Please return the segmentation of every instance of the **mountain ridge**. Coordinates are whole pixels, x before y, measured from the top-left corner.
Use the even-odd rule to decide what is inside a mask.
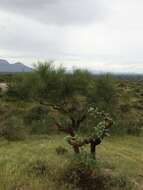
[[[4,59],[0,59],[0,73],[15,73],[28,72],[32,72],[32,68],[29,67],[20,62],[17,62],[13,64],[9,63],[8,61]]]

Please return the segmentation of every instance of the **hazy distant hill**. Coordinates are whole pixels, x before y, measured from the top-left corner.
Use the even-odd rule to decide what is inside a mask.
[[[31,72],[32,70],[33,69],[29,67],[24,65],[25,64],[19,63],[11,64],[7,61],[2,59],[0,59],[0,73],[10,73],[25,72]]]

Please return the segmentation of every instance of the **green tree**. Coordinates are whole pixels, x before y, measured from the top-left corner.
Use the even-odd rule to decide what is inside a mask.
[[[88,143],[90,146],[91,155],[95,158],[96,150],[96,146],[100,144],[102,141],[104,137],[108,135],[109,130],[113,124],[113,120],[109,117],[109,115],[102,111],[98,111],[98,109],[92,105],[90,105],[87,101],[86,97],[80,96],[75,96],[71,98],[64,104],[65,105],[55,107],[54,109],[56,109],[59,113],[58,118],[56,113],[55,121],[56,125],[57,125],[59,130],[64,132],[68,134],[66,138],[68,143],[73,147],[75,153],[80,153],[80,148]],[[85,128],[85,127],[88,123],[88,132],[81,136],[78,133],[81,128]]]
[[[96,79],[94,87],[91,93],[91,97],[93,103],[94,101],[98,107],[105,110],[109,112],[112,112],[117,104],[117,91],[116,84],[111,75],[107,74],[108,75],[103,75]]]
[[[106,114],[97,110],[96,105],[99,102],[106,102],[107,104],[111,103],[115,94],[113,93],[112,84],[108,77],[99,79],[100,80],[96,83],[94,76],[87,71],[81,70],[74,70],[73,73],[66,73],[64,69],[60,67],[56,69],[51,61],[47,63],[38,63],[35,68],[35,71],[29,75],[29,77],[23,79],[21,86],[25,92],[29,95],[30,99],[38,102],[43,105],[47,106],[48,110],[48,113],[51,113],[54,122],[57,126],[59,130],[66,132],[70,136],[66,137],[68,142],[73,148],[76,154],[80,152],[80,148],[86,144],[89,144],[91,148],[91,153],[95,158],[96,146],[100,144],[110,128],[113,123],[112,119]],[[79,130],[88,126],[89,133],[85,133],[83,139],[78,135]],[[21,93],[21,91],[18,92]]]

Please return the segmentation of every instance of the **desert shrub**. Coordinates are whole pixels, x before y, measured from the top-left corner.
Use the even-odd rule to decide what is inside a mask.
[[[118,103],[118,91],[115,80],[112,79],[114,78],[110,75],[102,75],[98,77],[97,77],[94,83],[92,82],[93,85],[90,86],[94,86],[88,91],[90,92],[89,97],[91,100],[89,101],[96,103],[96,106],[99,108],[104,110],[109,113],[114,113],[116,107]]]
[[[24,127],[22,119],[16,117],[12,117],[10,118],[5,122],[3,123],[3,127],[1,128],[3,128],[1,132],[1,135],[6,139],[10,141],[23,140],[27,137],[28,133],[28,130]]]
[[[48,162],[44,160],[38,159],[40,160],[35,160],[29,163],[26,169],[26,174],[27,172],[28,176],[32,176],[31,177],[33,176],[38,177],[45,177],[49,175],[50,174],[50,170]]]
[[[121,135],[122,136],[127,134],[126,122],[122,120],[118,119],[120,120],[117,120],[114,126],[115,127],[112,127],[110,132],[111,132],[112,135],[119,135],[120,136]]]
[[[65,148],[61,146],[59,146],[56,148],[56,152],[58,155],[62,155],[68,152],[69,151]]]
[[[139,136],[141,135],[142,131],[142,121],[139,120],[133,117],[129,119],[127,117],[127,120],[126,118],[124,122],[125,126],[126,134],[130,135]]]
[[[127,134],[131,135],[140,136],[142,132],[142,128],[141,127],[137,125],[134,125],[130,127],[127,127]]]
[[[114,126],[113,128],[112,126],[111,133],[111,134],[116,135],[128,135],[139,136],[141,135],[143,130],[142,129],[142,123],[141,121],[137,121],[134,119],[135,120],[131,119],[125,118],[124,119],[120,119],[116,120],[116,122]]]
[[[24,121],[26,124],[30,124],[34,121],[40,121],[46,118],[48,113],[48,111],[47,107],[39,105],[36,105],[34,106],[28,110],[26,112],[24,116]]]
[[[128,178],[128,177],[124,175],[119,174],[117,175],[112,176],[111,183],[110,181],[110,186],[120,190],[129,190],[130,188],[130,190],[134,189],[134,186],[132,182],[131,184],[131,182]]]
[[[45,119],[41,121],[33,121],[31,125],[29,126],[30,130],[30,133],[33,134],[37,135],[44,134],[48,134],[52,132],[52,129],[50,128],[51,126],[50,127],[50,122],[47,121],[49,120],[45,120]]]
[[[49,113],[48,108],[46,106],[38,105],[34,105],[34,106],[28,109],[24,115],[23,120],[24,120],[24,124],[27,125],[31,132],[31,134],[46,134],[50,132],[53,132],[54,129],[52,128],[53,124],[53,120]]]
[[[101,190],[108,189],[108,181],[110,180],[110,176],[102,175],[97,163],[96,163],[94,159],[93,159],[88,156],[80,156],[82,157],[75,158],[71,160],[64,173],[64,177],[63,179],[67,182],[75,185],[75,189],[77,186],[79,189],[86,190]]]
[[[124,190],[132,189],[132,185],[127,177],[123,175],[117,174],[116,175],[113,171],[107,172],[109,170],[102,167],[104,167],[104,163],[102,162],[96,161],[90,157],[89,156],[89,155],[84,154],[79,157],[73,158],[69,163],[63,175],[63,180],[67,183],[74,185],[74,189],[78,188],[80,190],[109,190],[113,189]]]
[[[26,100],[30,100],[33,94],[34,92],[35,94],[35,86],[37,82],[37,78],[35,74],[33,73],[24,73],[20,75],[16,75],[12,81],[10,82],[7,94],[7,96],[13,98],[11,99]]]

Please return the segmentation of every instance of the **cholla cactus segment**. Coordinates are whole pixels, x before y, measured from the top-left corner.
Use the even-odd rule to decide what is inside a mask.
[[[106,127],[105,128],[106,124],[105,121],[100,122],[96,127],[94,127],[95,136],[98,138],[102,139],[104,135]]]
[[[114,123],[113,122],[112,118],[109,117],[109,114],[105,113],[104,111],[100,111],[96,108],[92,107],[90,107],[89,111],[88,109],[88,113],[94,121],[97,117],[100,121],[101,120],[91,131],[87,136],[82,138],[76,135],[72,136],[70,136],[70,135],[66,137],[66,141],[72,146],[74,147],[78,147],[78,148],[83,146],[87,144],[92,144],[94,142],[96,146],[101,143],[101,142],[105,136],[109,136],[109,130]]]

